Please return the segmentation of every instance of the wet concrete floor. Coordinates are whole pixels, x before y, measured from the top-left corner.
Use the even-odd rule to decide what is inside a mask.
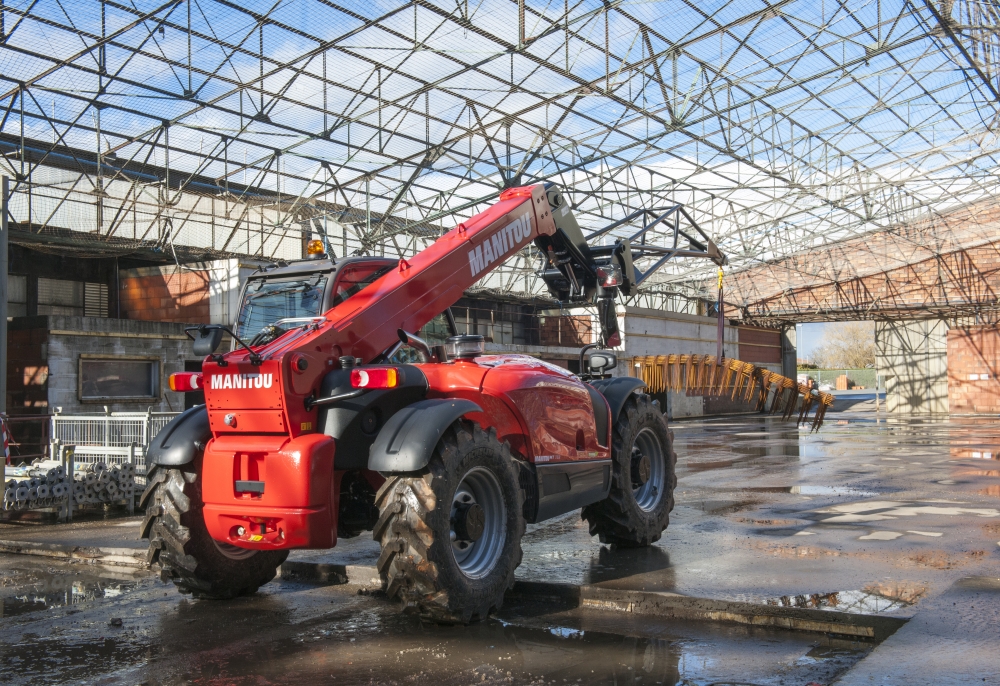
[[[552,682],[559,683],[830,683],[839,676],[843,683],[1000,683],[1000,662],[994,659],[1000,627],[1000,563],[1000,424],[995,419],[886,418],[857,407],[831,415],[818,433],[770,418],[743,417],[675,422],[679,482],[672,524],[653,549],[621,552],[599,545],[575,514],[528,528],[519,578],[653,591],[782,605],[914,618],[878,648],[813,635],[695,622],[670,622],[533,603],[507,606],[497,619],[471,628],[435,628],[401,616],[385,601],[346,587],[315,588],[279,580],[256,597],[223,604],[186,601],[148,576],[117,572],[108,577],[82,566],[0,555],[4,616],[0,621],[0,668],[17,683],[100,681],[104,683],[258,682],[349,683],[399,683],[432,679],[446,683]],[[141,545],[120,521],[69,527],[0,524],[0,538],[72,542],[78,536],[97,546],[106,530],[111,546]],[[295,559],[372,565],[378,553],[375,543],[363,537],[342,542],[334,551],[297,551]],[[931,644],[967,647],[949,660],[927,661]],[[122,628],[108,624],[121,616]]]
[[[400,614],[395,604],[351,586],[315,587],[278,580],[254,597],[222,602],[193,602],[183,598],[150,574],[117,572],[98,567],[5,556],[0,560],[4,616],[0,622],[0,671],[4,683],[180,684],[185,683],[263,684],[285,683],[397,684],[433,682],[443,684],[589,684],[826,683],[871,651],[871,644],[807,634],[697,622],[667,622],[615,613],[592,612],[556,602],[509,602],[495,618],[469,627],[446,627],[422,624],[417,618]]]

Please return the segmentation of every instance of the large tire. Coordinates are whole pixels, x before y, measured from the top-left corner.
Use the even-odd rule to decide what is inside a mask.
[[[636,394],[627,401],[615,423],[612,447],[612,485],[607,499],[583,508],[581,517],[588,521],[591,535],[598,535],[602,543],[613,544],[619,547],[646,547],[657,541],[669,523],[669,514],[674,506],[674,499],[676,454],[673,449],[673,432],[669,430],[664,416],[647,394]],[[642,460],[644,455],[647,459],[644,481]]]
[[[158,569],[163,580],[173,582],[182,593],[190,593],[196,598],[224,599],[253,594],[264,584],[272,580],[288,555],[288,551],[255,551],[215,542],[209,535],[203,519],[200,482],[193,464],[182,467],[153,467],[147,475],[147,487],[140,501],[140,507],[146,506],[146,515],[142,523],[141,537],[149,539],[147,562],[152,569]]]
[[[500,443],[493,427],[488,432],[467,421],[457,420],[443,435],[426,468],[419,473],[390,475],[375,497],[381,514],[372,535],[383,547],[377,566],[388,596],[400,600],[404,610],[419,613],[423,618],[442,623],[468,623],[475,618],[485,619],[490,611],[501,606],[505,592],[514,584],[514,572],[522,557],[521,541],[525,525],[522,512],[524,496],[519,484],[517,467],[506,443]],[[481,510],[472,516],[476,506]]]

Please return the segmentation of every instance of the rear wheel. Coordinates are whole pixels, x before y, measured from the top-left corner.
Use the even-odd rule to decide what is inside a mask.
[[[591,535],[598,535],[602,543],[614,544],[621,547],[646,547],[659,539],[669,523],[669,515],[674,505],[675,472],[676,456],[672,446],[672,434],[662,413],[648,395],[640,394],[631,397],[622,409],[614,428],[612,451],[612,484],[608,498],[583,508],[582,517],[588,521]]]
[[[494,428],[487,432],[470,422],[459,420],[444,433],[427,467],[419,473],[389,476],[375,498],[381,514],[373,532],[383,549],[377,564],[389,598],[399,598],[404,608],[434,621],[453,623],[485,618],[491,610],[501,606],[504,594],[514,583],[514,571],[521,561],[521,538],[524,532],[523,499],[516,468],[507,445],[499,442]]]
[[[159,569],[163,581],[172,581],[182,593],[190,593],[197,598],[229,598],[253,594],[261,586],[274,578],[278,568],[288,556],[288,551],[256,551],[217,542],[209,536],[202,514],[202,502],[198,475],[192,464],[181,467],[152,467],[147,476],[147,487],[139,504],[146,507],[146,515],[142,524],[141,537],[150,539],[146,562],[154,569]]]

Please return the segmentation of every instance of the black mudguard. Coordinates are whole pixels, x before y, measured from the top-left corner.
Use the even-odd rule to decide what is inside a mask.
[[[320,406],[318,430],[336,439],[335,470],[363,469],[367,467],[371,446],[388,421],[399,411],[426,398],[428,387],[426,378],[419,367],[411,365],[395,365],[399,375],[397,387],[390,389],[370,390],[359,396],[330,405]],[[352,391],[350,369],[341,369],[328,372],[322,383],[320,397],[328,397]]]
[[[602,379],[591,382],[592,386],[602,393],[607,401],[611,411],[611,425],[614,426],[625,403],[634,391],[645,388],[646,384],[640,379],[629,377],[617,377],[609,379]]]
[[[428,464],[434,449],[449,426],[466,413],[482,412],[481,407],[467,399],[432,399],[417,402],[400,410],[391,417],[379,433],[370,451],[368,466],[370,470],[385,473],[418,471]]]
[[[168,423],[152,440],[146,453],[146,466],[147,472],[153,465],[170,466],[178,466],[191,463],[212,437],[207,410],[203,404],[187,410]]]

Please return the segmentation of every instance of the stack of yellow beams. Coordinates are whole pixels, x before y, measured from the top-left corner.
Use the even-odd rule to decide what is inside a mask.
[[[786,420],[796,415],[799,423],[809,420],[809,413],[815,409],[811,422],[813,430],[821,426],[827,408],[833,404],[834,396],[814,389],[782,375],[740,360],[706,355],[663,355],[637,357],[633,359],[633,368],[652,393],[671,391],[713,397],[723,397],[743,401],[757,411],[773,414],[781,413]]]

